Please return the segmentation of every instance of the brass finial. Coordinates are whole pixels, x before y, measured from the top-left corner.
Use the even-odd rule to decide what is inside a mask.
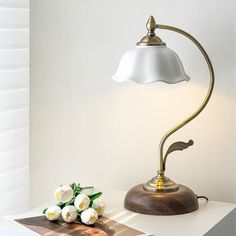
[[[148,31],[147,35],[142,38],[137,44],[137,45],[142,46],[164,46],[166,45],[160,38],[156,36],[155,31],[156,27],[156,23],[154,17],[152,16],[150,16],[146,24],[146,27]]]
[[[147,22],[146,27],[148,31],[148,35],[155,34],[154,32],[156,28],[156,24],[155,20],[153,16],[150,16]]]

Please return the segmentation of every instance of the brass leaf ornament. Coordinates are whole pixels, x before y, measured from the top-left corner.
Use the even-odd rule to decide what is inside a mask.
[[[166,153],[164,157],[163,165],[163,169],[165,170],[167,157],[169,154],[175,151],[184,151],[182,150],[186,149],[194,144],[194,141],[192,140],[187,141],[189,142],[185,142],[179,141],[172,144],[171,144]]]

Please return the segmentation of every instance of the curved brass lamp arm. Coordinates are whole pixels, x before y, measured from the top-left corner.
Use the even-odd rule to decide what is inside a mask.
[[[213,67],[209,57],[205,50],[202,46],[193,36],[186,32],[181,29],[174,27],[166,25],[162,25],[158,24],[156,26],[157,29],[163,29],[173,31],[183,35],[193,42],[197,47],[200,51],[205,59],[208,66],[209,71],[210,75],[210,82],[207,94],[204,100],[198,109],[191,115],[182,122],[167,132],[163,137],[160,142],[159,147],[159,167],[158,174],[163,175],[164,173],[164,165],[163,148],[166,141],[168,137],[172,135],[175,132],[187,124],[202,112],[202,111],[206,106],[211,96],[213,89],[215,80]]]

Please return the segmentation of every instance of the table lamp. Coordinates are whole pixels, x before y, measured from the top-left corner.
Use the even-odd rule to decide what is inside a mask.
[[[146,183],[137,185],[130,189],[126,195],[124,203],[125,208],[134,212],[152,215],[174,215],[187,213],[198,209],[198,197],[191,189],[183,185],[176,183],[165,175],[167,156],[174,151],[181,151],[193,145],[193,139],[186,142],[178,141],[169,146],[164,155],[164,146],[167,139],[178,130],[187,124],[202,112],[206,106],[211,96],[214,85],[214,72],[212,64],[206,52],[199,42],[191,35],[181,29],[172,26],[156,24],[154,17],[150,16],[147,22],[146,27],[148,31],[146,35],[138,42],[136,47],[125,53],[121,60],[117,70],[112,78],[117,82],[132,81],[137,83],[144,84],[161,81],[170,84],[177,83],[183,81],[189,81],[190,77],[185,72],[180,59],[174,51],[168,48],[164,42],[155,34],[155,29],[161,29],[173,31],[185,36],[195,44],[203,56],[208,66],[210,77],[210,81],[208,91],[204,100],[197,110],[183,121],[170,130],[164,135],[159,144],[158,167],[157,175]]]

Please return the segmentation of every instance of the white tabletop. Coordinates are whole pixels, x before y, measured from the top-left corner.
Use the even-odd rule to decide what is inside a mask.
[[[236,236],[236,204],[219,202],[210,201],[206,203],[205,201],[200,202],[200,206],[198,210],[194,212],[182,215],[170,216],[153,216],[134,213],[123,208],[123,200],[126,192],[121,191],[103,191],[103,197],[106,203],[106,207],[105,216],[109,217],[119,222],[137,229],[141,231],[155,235],[166,236],[196,236],[205,235],[209,236],[213,235],[232,236]],[[0,235],[7,235],[6,231],[9,227],[13,230],[22,229],[21,227],[8,221],[2,222],[0,224]],[[34,209],[20,216],[21,217],[27,217],[40,215],[45,206],[50,205],[45,203],[45,205]],[[26,235],[35,235],[35,233],[29,234],[29,230]],[[8,235],[16,235],[15,233],[10,234],[10,230]]]

